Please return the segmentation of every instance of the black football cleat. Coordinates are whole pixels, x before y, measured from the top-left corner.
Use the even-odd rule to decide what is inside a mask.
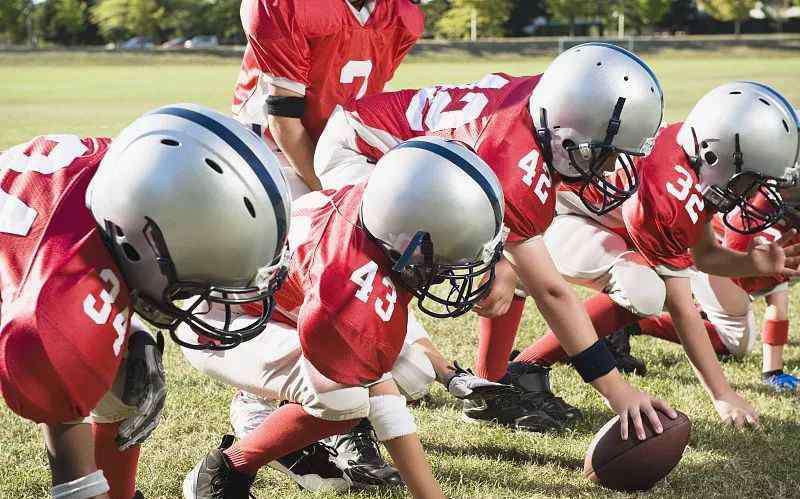
[[[344,471],[354,486],[360,488],[402,486],[404,483],[398,471],[383,459],[380,450],[376,435],[370,422],[365,418],[360,421],[349,433],[332,437],[327,441],[336,451],[335,460],[339,468]]]
[[[343,470],[338,467],[335,461],[337,453],[333,448],[321,442],[316,442],[304,448],[289,454],[269,463],[268,466],[285,474],[295,482],[301,489],[311,491],[346,491],[353,485]]]
[[[542,433],[558,431],[562,430],[562,424],[555,420],[542,410],[535,410],[528,401],[525,394],[518,391],[503,394],[487,400],[463,400],[463,419],[469,423],[496,424],[519,430]]]
[[[645,376],[647,371],[645,363],[641,360],[631,355],[630,342],[630,335],[638,332],[638,326],[632,325],[621,329],[604,338],[604,340],[615,358],[618,369],[622,372],[635,374],[641,376]]]
[[[205,456],[185,478],[183,484],[183,499],[247,499],[251,498],[250,489],[255,477],[235,471],[222,452],[233,444],[235,438],[231,435],[225,435],[218,449],[214,449]]]
[[[565,426],[571,425],[583,417],[580,410],[569,404],[560,397],[555,396],[552,391],[549,378],[550,368],[534,364],[522,362],[511,362],[508,367],[508,372],[502,380],[520,389],[523,393],[523,400],[528,404],[530,409],[542,411],[556,421]]]

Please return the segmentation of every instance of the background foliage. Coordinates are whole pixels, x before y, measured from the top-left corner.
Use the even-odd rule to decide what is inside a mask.
[[[800,4],[799,0],[582,0],[435,0],[422,8],[426,11],[426,36],[450,39],[469,38],[471,19],[476,16],[478,37],[570,35],[593,35],[616,34],[619,13],[624,13],[627,34],[644,34],[656,32],[721,33],[800,31],[800,18],[789,18],[790,8]],[[135,36],[146,36],[156,43],[180,36],[217,35],[223,43],[244,44],[239,17],[240,0],[0,0],[0,43],[33,44],[88,45],[116,42]],[[752,18],[752,9],[763,13],[763,19]]]

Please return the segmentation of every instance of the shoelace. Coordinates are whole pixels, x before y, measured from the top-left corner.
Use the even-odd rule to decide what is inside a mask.
[[[368,460],[380,462],[381,458],[377,443],[377,436],[373,428],[370,427],[369,429],[357,428],[341,438],[340,442],[350,442],[359,454],[367,457]],[[358,463],[353,460],[348,460],[349,465],[354,465]]]

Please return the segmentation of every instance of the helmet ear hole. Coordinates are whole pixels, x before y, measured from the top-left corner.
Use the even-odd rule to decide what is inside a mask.
[[[718,158],[716,154],[712,151],[708,151],[704,153],[704,158],[707,164],[712,166],[717,162]]]
[[[126,242],[121,244],[121,247],[127,258],[132,261],[139,261],[141,258],[139,254],[131,244]]]

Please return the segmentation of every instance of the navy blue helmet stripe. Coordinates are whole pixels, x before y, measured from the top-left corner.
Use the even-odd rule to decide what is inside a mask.
[[[483,174],[474,166],[468,161],[458,154],[438,144],[421,140],[419,141],[408,141],[400,144],[394,149],[409,148],[423,149],[438,155],[448,160],[459,167],[463,171],[467,174],[479,185],[486,195],[494,211],[494,216],[496,224],[495,233],[498,233],[502,225],[503,219],[502,201],[497,196],[492,186]]]
[[[216,135],[238,153],[252,170],[260,181],[270,200],[275,214],[278,232],[276,255],[283,249],[283,244],[286,240],[288,223],[286,217],[287,211],[281,196],[280,191],[263,163],[247,144],[226,126],[206,115],[189,109],[177,107],[166,107],[153,112],[153,114],[165,114],[182,118],[197,124],[207,129]]]

